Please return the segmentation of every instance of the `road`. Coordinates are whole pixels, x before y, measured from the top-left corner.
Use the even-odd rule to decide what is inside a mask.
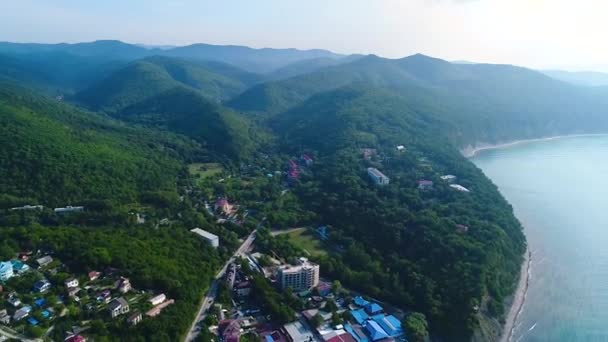
[[[229,265],[238,257],[249,251],[255,239],[256,229],[250,234],[232,256],[225,264],[222,269],[218,272],[207,293],[200,303],[200,307],[196,317],[191,326],[185,340],[187,342],[194,341],[199,334],[198,325],[204,320],[207,311],[212,305],[217,293],[219,281],[221,281]]]
[[[0,337],[5,337],[9,339],[23,341],[30,342],[34,342],[43,341],[40,339],[28,339],[27,337],[16,332],[14,330],[7,327],[0,326]]]
[[[305,227],[294,227],[296,228],[292,228],[281,230],[275,230],[271,231],[271,235],[274,236],[285,234],[286,234],[299,231],[304,230],[307,228]]]

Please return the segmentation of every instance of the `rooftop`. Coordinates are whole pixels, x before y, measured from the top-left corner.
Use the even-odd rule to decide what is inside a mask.
[[[190,231],[206,239],[212,240],[217,239],[218,239],[218,236],[216,235],[199,228],[195,228]]]

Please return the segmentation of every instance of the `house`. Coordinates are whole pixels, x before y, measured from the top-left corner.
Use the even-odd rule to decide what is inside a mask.
[[[18,211],[35,210],[42,210],[44,206],[40,205],[23,205],[25,206],[10,208],[11,211]]]
[[[166,295],[163,293],[160,294],[148,300],[154,306],[158,305],[162,303],[166,300]]]
[[[387,185],[390,183],[390,179],[385,175],[377,169],[371,167],[367,169],[367,172],[372,181],[377,185]]]
[[[362,297],[360,296],[356,296],[354,299],[354,303],[358,306],[363,307],[367,306],[370,303]]]
[[[212,247],[216,248],[219,247],[219,237],[216,235],[202,229],[198,228],[195,228],[191,230],[191,232],[199,236],[209,243]]]
[[[79,286],[79,280],[73,277],[69,277],[71,278],[66,279],[64,283],[67,289],[68,288],[75,288]]]
[[[330,294],[332,289],[330,284],[326,282],[320,282],[316,288],[319,295],[324,297]]]
[[[418,181],[418,189],[421,190],[429,190],[433,188],[433,182],[429,180],[422,180]]]
[[[369,304],[365,306],[365,311],[370,315],[375,315],[379,313],[383,312],[383,309],[379,304],[375,303],[369,303]]]
[[[127,319],[127,323],[130,325],[136,325],[142,321],[142,316],[141,312],[135,312],[135,313],[128,317]]]
[[[460,224],[457,224],[456,227],[457,232],[464,234],[468,232],[469,228],[468,226]]]
[[[43,267],[48,265],[53,262],[53,258],[52,257],[47,255],[48,256],[45,256],[36,260],[36,261],[39,266],[39,267]]]
[[[67,293],[69,297],[75,297],[81,289],[80,287],[72,287],[67,289]]]
[[[92,281],[96,280],[100,277],[101,273],[96,271],[92,271],[88,273],[88,277],[90,281]]]
[[[11,319],[9,315],[8,314],[7,310],[3,309],[4,310],[0,310],[0,323],[7,325],[10,323],[10,319]]]
[[[21,261],[16,259],[13,259],[10,261],[13,267],[13,271],[19,275],[20,275],[30,270],[30,266]]]
[[[323,336],[323,339],[327,342],[357,342],[355,338],[349,333],[342,329],[338,330],[336,330],[330,333]]]
[[[150,317],[154,317],[161,313],[162,310],[168,306],[173,304],[175,302],[173,299],[169,299],[158,305],[153,308],[147,312],[146,311],[146,315]]]
[[[283,330],[288,337],[289,341],[294,342],[301,342],[316,341],[313,332],[306,327],[299,321],[297,321],[290,323],[283,325]]]
[[[17,307],[21,305],[21,302],[19,298],[13,293],[14,294],[10,294],[8,300],[7,300],[9,304],[10,304],[14,307]]]
[[[46,303],[46,300],[43,298],[37,298],[36,300],[35,298],[34,305],[39,308],[43,307]]]
[[[223,198],[220,198],[215,202],[214,207],[215,212],[220,212],[218,213],[223,214],[227,215],[231,213],[233,206],[229,203],[227,199]]]
[[[370,160],[372,156],[374,156],[376,153],[376,149],[366,148],[362,148],[361,151],[362,154],[364,159],[366,160]]]
[[[300,158],[300,161],[305,165],[308,167],[310,167],[312,166],[314,162],[312,158],[308,155],[306,154],[302,154]]]
[[[25,305],[27,306],[24,306],[15,312],[13,316],[13,320],[18,321],[19,321],[24,318],[27,317],[32,310],[31,306]]]
[[[65,207],[59,207],[54,209],[54,212],[58,214],[63,214],[75,212],[80,212],[84,211],[84,207],[82,206],[67,206]]]
[[[63,341],[65,342],[86,342],[86,338],[81,335],[72,335],[70,336]]]
[[[443,181],[445,181],[449,183],[453,183],[457,178],[456,176],[447,174],[449,175],[444,175],[440,177]]]
[[[129,278],[122,277],[117,281],[115,283],[115,288],[120,292],[124,294],[125,293],[129,292],[132,288]]]
[[[11,262],[1,262],[0,265],[0,281],[4,282],[8,280],[14,276],[14,274],[13,267]]]
[[[369,340],[367,336],[362,329],[361,325],[351,326],[350,324],[346,323],[344,325],[344,329],[352,335],[357,342],[369,342]]]
[[[234,290],[237,296],[242,297],[247,296],[250,294],[251,290],[251,283],[248,281],[243,281],[238,283],[234,285]]]
[[[36,282],[33,287],[34,292],[42,293],[45,292],[49,289],[50,289],[51,285],[49,281],[45,279],[44,279]]]
[[[36,326],[40,323],[39,322],[36,318],[32,317],[29,317],[27,320],[28,323],[32,326]]]
[[[109,303],[111,299],[111,291],[107,289],[98,294],[98,295],[96,299],[98,302],[102,302]]]
[[[454,189],[458,191],[465,192],[470,192],[470,190],[461,185],[457,184],[450,184],[449,186]]]
[[[402,152],[406,151],[405,150],[405,149],[404,145],[400,145],[396,146],[397,151]]]
[[[367,330],[368,334],[372,341],[376,341],[384,339],[389,337],[388,335],[382,328],[379,324],[372,320],[369,320],[365,326],[366,331]]]
[[[123,297],[119,297],[119,298],[113,300],[109,303],[108,308],[111,318],[115,318],[120,315],[128,313],[130,309],[128,303]]]

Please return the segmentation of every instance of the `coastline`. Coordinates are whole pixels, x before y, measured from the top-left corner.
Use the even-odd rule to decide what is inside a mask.
[[[522,311],[528,291],[531,271],[531,262],[532,258],[529,246],[526,250],[524,260],[522,264],[518,285],[509,311],[503,328],[503,332],[500,338],[500,342],[511,342],[515,328],[515,325]]]
[[[505,143],[495,144],[483,144],[474,147],[470,145],[460,150],[462,155],[467,158],[472,158],[476,156],[483,151],[497,149],[506,148],[522,144],[536,142],[548,141],[566,138],[582,137],[597,136],[603,136],[608,135],[608,133],[591,133],[587,134],[579,134],[561,135],[541,138],[527,139],[517,140]]]

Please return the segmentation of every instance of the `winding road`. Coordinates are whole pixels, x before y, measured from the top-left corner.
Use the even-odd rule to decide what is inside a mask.
[[[195,319],[192,324],[188,333],[185,339],[186,342],[194,341],[200,332],[199,324],[203,321],[206,316],[206,313],[213,303],[217,294],[218,284],[222,279],[229,265],[238,257],[249,251],[255,239],[256,229],[249,235],[235,252],[231,258],[226,262],[222,269],[218,272],[207,293],[200,303],[200,307]]]

